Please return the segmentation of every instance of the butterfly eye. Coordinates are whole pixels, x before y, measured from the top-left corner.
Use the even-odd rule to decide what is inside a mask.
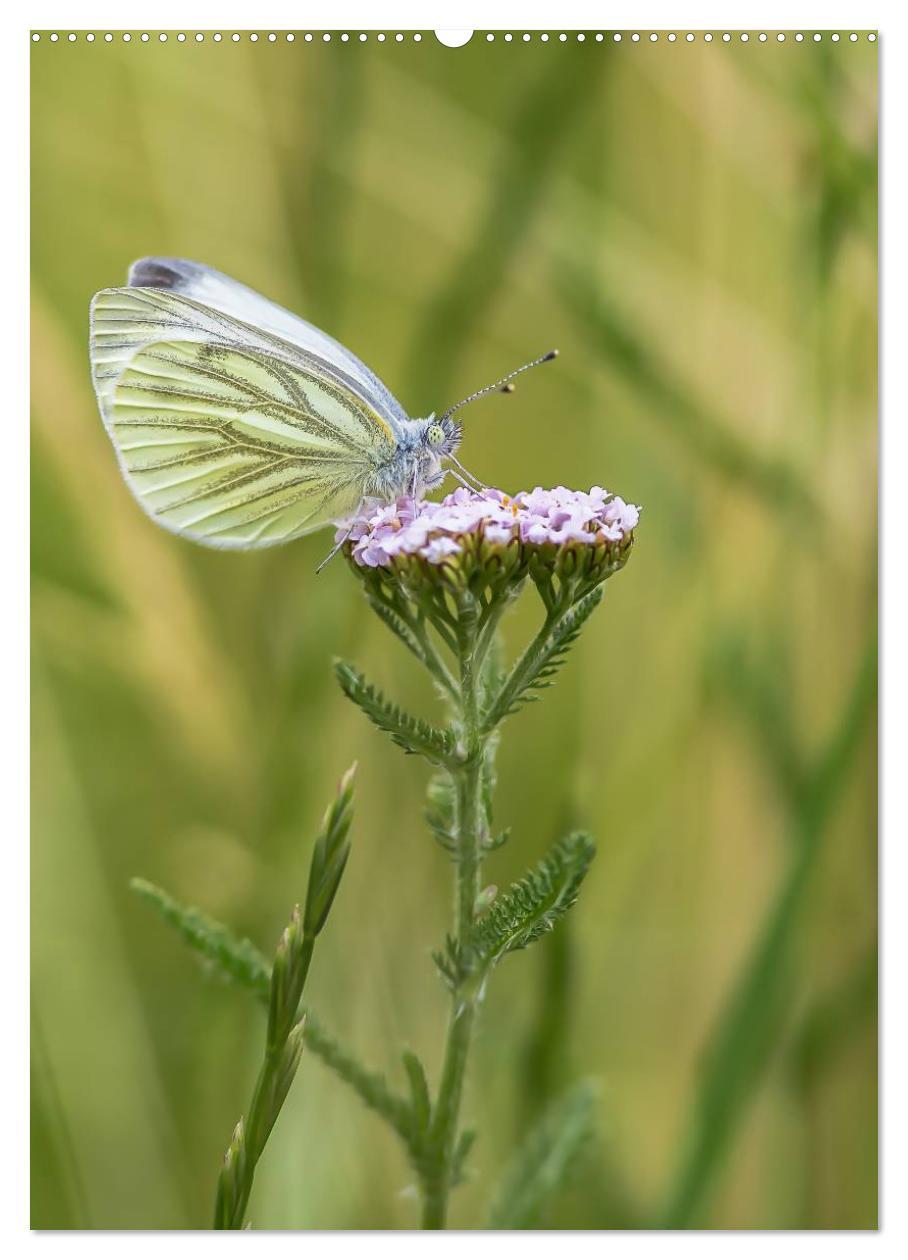
[[[436,447],[442,445],[445,440],[445,434],[444,430],[440,424],[431,424],[427,431],[426,436],[429,446]]]

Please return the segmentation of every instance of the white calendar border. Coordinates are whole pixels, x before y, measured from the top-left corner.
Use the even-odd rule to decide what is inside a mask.
[[[691,1260],[717,1248],[722,1257],[769,1247],[781,1255],[858,1254],[871,1248],[884,1255],[904,1254],[908,1238],[906,1135],[908,1128],[908,1017],[904,997],[908,960],[908,918],[903,903],[908,893],[908,809],[906,803],[908,736],[908,672],[903,645],[908,644],[908,596],[904,577],[908,552],[908,389],[902,367],[908,324],[908,246],[903,225],[908,222],[904,153],[908,98],[908,40],[901,8],[893,4],[621,4],[452,4],[276,4],[263,0],[255,6],[256,29],[295,30],[619,30],[880,31],[882,106],[882,409],[883,426],[881,495],[883,612],[882,781],[884,1006],[884,1101],[881,1234],[669,1234],[567,1235],[560,1244],[581,1255],[607,1249],[612,1255],[664,1247]],[[7,1236],[7,1255],[17,1255],[20,1248],[64,1246],[76,1256],[111,1246],[132,1255],[161,1245],[155,1234],[27,1235],[27,1224],[27,702],[27,302],[28,284],[27,129],[27,42],[31,30],[189,30],[248,29],[248,5],[161,3],[153,6],[37,4],[5,24],[0,44],[4,131],[2,215],[5,239],[3,349],[14,384],[2,408],[6,429],[0,523],[3,540],[2,658],[5,670],[0,759],[3,771],[6,912],[2,922],[6,963],[6,1035],[0,1041],[5,1086],[5,1140],[0,1144],[1,1232]],[[361,1246],[379,1259],[410,1250],[450,1252],[465,1245],[462,1235],[328,1234],[300,1239],[293,1235],[215,1235],[194,1233],[167,1237],[176,1260],[221,1246],[313,1248],[330,1257]],[[480,1257],[519,1247],[523,1255],[537,1255],[553,1244],[546,1234],[471,1235],[468,1246]]]

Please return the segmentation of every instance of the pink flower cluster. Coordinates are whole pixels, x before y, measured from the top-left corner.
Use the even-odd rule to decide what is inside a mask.
[[[402,498],[393,503],[367,505],[362,514],[339,528],[336,539],[348,538],[353,547],[353,557],[360,566],[373,567],[387,566],[396,556],[418,555],[435,565],[462,551],[466,536],[479,534],[491,543],[506,544],[515,539],[529,545],[619,542],[637,525],[640,509],[596,486],[587,493],[559,487],[547,490],[539,488],[510,497],[495,488],[476,493],[461,487],[440,502]]]

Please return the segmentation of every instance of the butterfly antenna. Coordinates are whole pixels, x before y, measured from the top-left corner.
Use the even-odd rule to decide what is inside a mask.
[[[552,350],[544,355],[516,369],[497,381],[477,391],[446,410],[439,419],[438,423],[443,422],[464,406],[492,392],[513,392],[514,387],[511,383],[512,379],[524,372],[541,364],[556,358],[558,354],[558,350]]]

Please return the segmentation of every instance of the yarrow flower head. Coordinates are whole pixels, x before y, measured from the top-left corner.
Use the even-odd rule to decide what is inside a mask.
[[[641,509],[597,486],[587,492],[558,487],[508,495],[498,489],[470,490],[462,487],[439,502],[403,498],[389,504],[368,503],[356,518],[339,526],[337,537],[375,612],[424,660],[426,652],[416,644],[426,619],[451,648],[464,635],[471,636],[473,623],[492,635],[501,615],[530,579],[544,603],[550,623],[581,604],[589,613],[601,595],[601,584],[625,565],[632,546]]]
[[[605,562],[612,565],[627,554],[641,509],[595,485],[588,493],[561,486],[546,490],[540,487],[511,496],[495,488],[476,492],[461,487],[438,503],[402,498],[388,505],[366,505],[360,516],[339,528],[338,541],[346,536],[348,552],[355,565],[366,568],[414,567],[403,562],[413,558],[424,565],[446,568],[450,577],[465,567],[474,567],[476,561],[501,560],[507,553],[517,569],[542,560],[550,567],[571,558],[573,567]]]

